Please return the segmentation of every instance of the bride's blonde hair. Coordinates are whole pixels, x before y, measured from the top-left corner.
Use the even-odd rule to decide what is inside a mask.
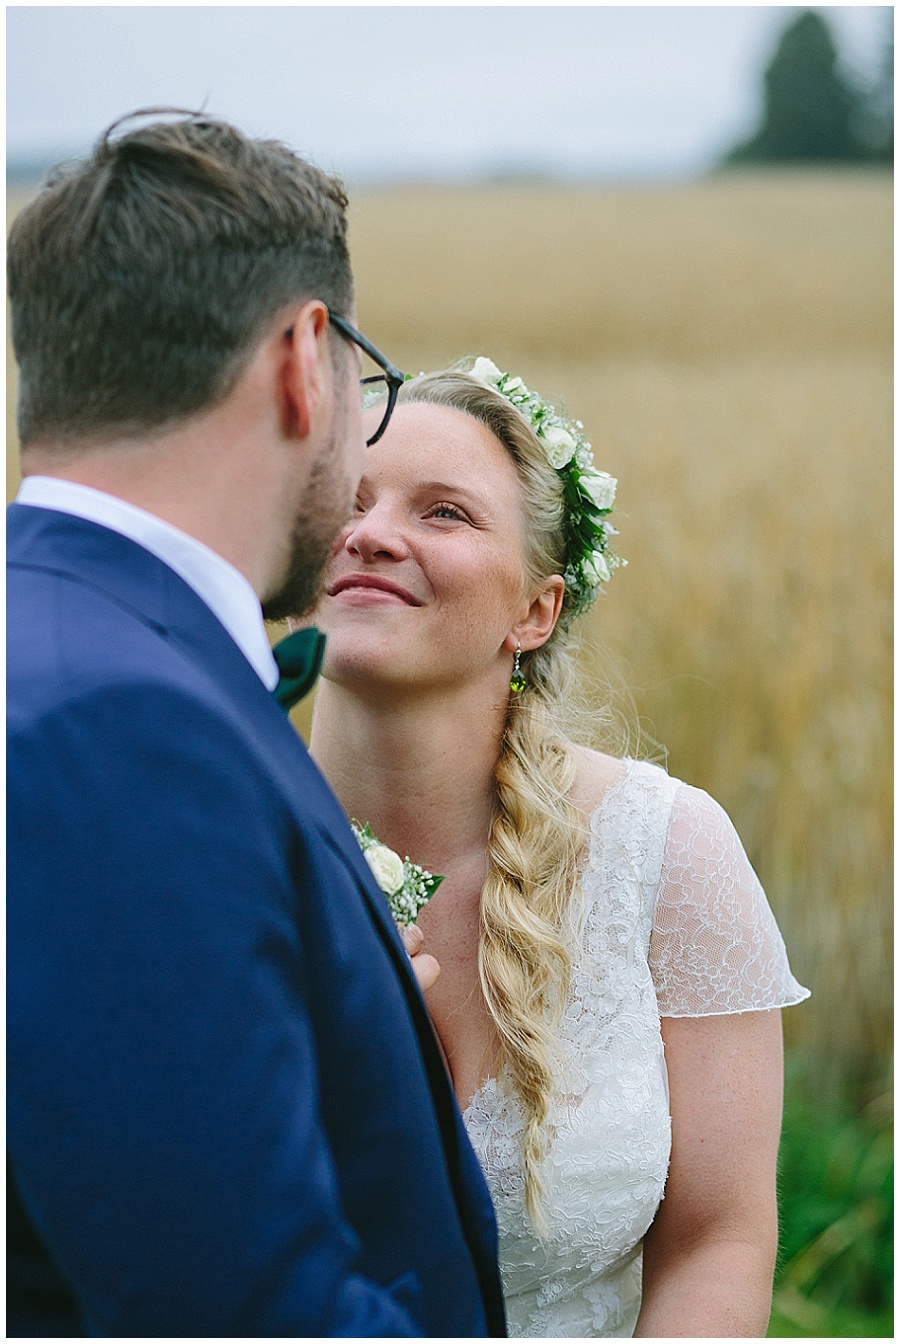
[[[520,656],[527,689],[511,696],[495,775],[496,805],[488,843],[488,872],[482,895],[479,967],[483,992],[500,1037],[503,1056],[525,1114],[524,1159],[527,1210],[536,1228],[542,1228],[540,1163],[548,1144],[547,1121],[559,1063],[555,1034],[566,1003],[571,979],[570,941],[573,930],[573,903],[586,836],[584,820],[568,798],[576,767],[560,731],[560,712],[573,678],[574,660],[568,632],[571,614],[567,592],[558,624],[545,644]],[[522,415],[501,394],[457,369],[421,375],[404,384],[398,400],[452,407],[482,422],[508,451],[519,475],[526,526],[525,574],[530,583],[565,571],[564,502],[559,476],[547,461],[546,450]]]

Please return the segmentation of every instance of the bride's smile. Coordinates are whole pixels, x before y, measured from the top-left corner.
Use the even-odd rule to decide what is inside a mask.
[[[328,596],[333,597],[343,594],[346,600],[355,605],[364,604],[386,598],[396,600],[411,606],[421,605],[420,601],[406,590],[389,580],[375,573],[352,573],[341,577],[328,587]]]

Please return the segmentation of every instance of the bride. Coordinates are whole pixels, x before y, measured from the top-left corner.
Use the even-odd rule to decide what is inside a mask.
[[[560,727],[571,671],[570,629],[620,564],[611,547],[614,480],[596,469],[580,423],[565,420],[520,382],[481,357],[472,367],[419,376],[404,385],[389,429],[370,451],[355,510],[336,547],[316,622],[329,636],[310,746],[347,810],[389,847],[446,876],[408,940],[466,1124],[495,1200],[510,1333],[536,1337],[762,1337],[768,1320],[777,1237],[775,1176],[783,1093],[780,1007],[803,1000],[764,894],[727,816],[709,796],[645,762],[616,758],[568,741]]]

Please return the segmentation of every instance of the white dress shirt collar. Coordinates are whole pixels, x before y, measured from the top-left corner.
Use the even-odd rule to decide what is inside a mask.
[[[64,512],[102,525],[134,541],[156,556],[177,573],[207,605],[229,633],[269,690],[277,685],[279,673],[266,632],[259,599],[248,580],[226,560],[201,542],[154,515],[118,498],[84,485],[56,478],[34,475],[23,479],[15,503]]]

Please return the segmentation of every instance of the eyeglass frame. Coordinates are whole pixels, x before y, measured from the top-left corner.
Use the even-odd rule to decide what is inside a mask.
[[[359,380],[361,386],[372,383],[385,381],[388,391],[388,398],[386,412],[375,434],[366,441],[366,447],[371,446],[381,438],[386,429],[395,407],[399,389],[407,379],[407,375],[398,369],[364,336],[345,319],[331,312],[326,306],[329,323],[333,326],[346,338],[363,350],[383,370],[383,374],[368,376]],[[293,332],[292,326],[286,333],[289,338]]]
[[[388,398],[384,416],[375,434],[366,441],[366,446],[372,446],[381,438],[385,431],[395,408],[399,389],[406,380],[406,375],[394,366],[374,345],[344,318],[328,311],[329,322],[347,339],[354,343],[384,371],[382,375],[373,375],[360,379],[360,386],[383,381],[387,384]]]

